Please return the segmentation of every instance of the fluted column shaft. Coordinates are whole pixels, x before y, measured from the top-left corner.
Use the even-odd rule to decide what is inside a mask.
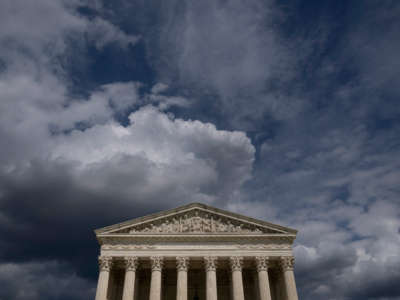
[[[286,295],[288,300],[298,300],[298,298],[295,280],[293,269],[294,263],[294,257],[281,257],[281,265],[284,277]]]
[[[99,276],[95,300],[107,300],[107,294],[109,279],[109,275],[112,263],[112,258],[110,257],[99,257]]]
[[[162,277],[163,258],[164,257],[151,257],[151,265],[152,271],[151,275],[150,294],[150,300],[161,300]]]
[[[244,300],[244,292],[243,285],[242,270],[243,258],[238,256],[232,256],[234,257],[230,257],[230,262],[232,273],[233,294],[233,300]]]
[[[217,300],[217,289],[216,272],[216,268],[217,258],[215,257],[204,257],[205,266],[206,270],[206,300]]]
[[[256,263],[258,275],[259,288],[260,300],[271,300],[271,294],[269,282],[269,277],[268,273],[269,261],[268,257],[262,256],[258,257],[256,257]]]
[[[136,257],[126,257],[125,260],[125,276],[123,294],[122,300],[132,300],[134,299],[135,289],[135,283],[136,271],[138,264],[138,258]]]
[[[187,283],[187,275],[189,259],[186,257],[178,257],[176,258],[177,262],[177,294],[176,299],[179,300],[187,300],[188,296]]]

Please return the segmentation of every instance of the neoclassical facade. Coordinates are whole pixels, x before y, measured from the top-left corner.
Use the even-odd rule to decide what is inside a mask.
[[[292,245],[296,235],[296,230],[197,203],[193,203],[174,209],[146,216],[96,230],[96,235],[101,247],[99,259],[99,277],[95,300],[298,300],[293,268],[294,260],[292,252]]]

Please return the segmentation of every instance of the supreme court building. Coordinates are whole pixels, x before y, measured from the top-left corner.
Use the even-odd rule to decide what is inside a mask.
[[[99,259],[99,277],[95,300],[298,300],[293,269],[294,260],[292,252],[292,245],[296,235],[296,230],[197,203],[193,203],[174,209],[160,212],[96,230],[96,235],[101,247]]]

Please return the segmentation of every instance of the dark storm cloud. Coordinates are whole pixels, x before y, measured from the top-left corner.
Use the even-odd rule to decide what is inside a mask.
[[[10,263],[0,263],[0,283],[2,287],[0,294],[0,299],[19,299],[23,300],[34,299],[53,299],[68,300],[66,299],[79,300],[94,298],[95,290],[92,284],[86,280],[78,277],[70,266],[66,264],[53,261],[41,261],[36,263],[24,263],[20,264]]]
[[[22,262],[36,260],[53,260],[68,261],[73,264],[79,275],[94,276],[97,270],[96,258],[92,255],[98,252],[93,230],[120,221],[135,217],[166,207],[162,204],[146,205],[138,203],[133,199],[128,203],[121,203],[115,195],[101,193],[80,188],[73,175],[72,168],[69,164],[60,164],[41,161],[34,161],[29,168],[18,174],[2,174],[1,183],[2,197],[0,203],[2,213],[1,226],[2,245],[0,254],[3,261]],[[79,245],[78,251],[73,250],[74,245]],[[109,212],[104,215],[104,208]]]

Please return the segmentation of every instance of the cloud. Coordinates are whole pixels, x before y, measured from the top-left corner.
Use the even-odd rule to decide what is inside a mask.
[[[91,19],[76,12],[82,2],[45,1],[41,0],[24,10],[21,1],[3,2],[0,8],[6,26],[0,28],[0,50],[2,54],[0,80],[0,137],[2,144],[0,151],[0,249],[0,284],[7,287],[0,292],[0,298],[15,299],[87,299],[93,297],[94,278],[97,274],[96,254],[99,250],[92,229],[192,201],[201,201],[222,206],[233,197],[240,197],[240,186],[251,177],[255,149],[244,132],[219,130],[213,124],[176,117],[170,112],[171,108],[188,107],[189,101],[160,83],[148,91],[147,83],[132,81],[120,82],[114,81],[96,86],[84,94],[74,93],[71,87],[74,80],[64,65],[69,56],[80,55],[83,62],[89,59],[83,49],[91,45],[101,52],[109,44],[125,50],[137,42],[137,36],[130,35],[105,19],[97,17]],[[71,244],[79,245],[81,251],[71,251]],[[26,289],[14,283],[16,277]],[[49,18],[43,18],[43,12],[49,12]],[[56,291],[49,286],[60,286]],[[21,26],[11,27],[18,22]]]
[[[0,31],[0,39],[3,56],[5,51],[9,48],[13,49],[17,48],[21,51],[31,51],[35,55],[39,55],[45,46],[50,45],[52,49],[46,49],[49,51],[62,52],[65,48],[65,35],[69,33],[78,32],[82,31],[86,25],[85,19],[76,14],[72,8],[79,6],[79,1],[69,1],[69,3],[61,0],[52,1],[48,0],[43,0],[35,1],[35,3],[18,0],[14,1],[10,0],[6,0],[1,3],[0,16],[2,20],[2,25]],[[43,13],[47,15],[43,19]]]
[[[152,88],[151,92],[154,94],[158,94],[163,92],[167,90],[168,89],[168,85],[167,85],[163,83],[159,82],[160,83],[155,84]]]
[[[83,124],[87,127],[108,121],[116,113],[138,104],[139,100],[136,83],[117,83],[105,85],[93,92],[89,99],[75,99],[68,97],[65,84],[50,73],[44,73],[39,80],[29,74],[7,75],[0,79],[1,117],[0,121],[1,127],[0,132],[6,146],[1,149],[2,159],[7,161],[6,165],[25,161],[37,156],[47,147],[53,133],[72,129],[79,124]]]
[[[55,71],[64,75],[65,71],[60,64],[69,55],[76,55],[82,46],[90,43],[100,50],[105,46],[111,44],[125,49],[128,45],[133,45],[138,41],[139,37],[127,34],[105,19],[98,17],[90,19],[78,13],[77,10],[84,5],[83,1],[75,0],[71,1],[57,0],[53,1],[47,0],[39,0],[34,3],[29,3],[19,0],[13,1],[7,0],[0,3],[0,17],[2,21],[0,32],[0,48],[2,55],[2,60],[5,64],[9,72],[13,70],[17,72],[29,71],[39,76],[43,69]]]
[[[8,263],[4,263],[0,264],[0,283],[2,287],[0,294],[0,299],[19,299],[23,300],[40,299],[69,299],[80,300],[94,298],[95,289],[92,283],[75,275],[68,265],[54,261],[45,261],[38,263],[24,263],[20,264]]]
[[[239,1],[189,1],[183,5],[173,2],[161,5],[155,0],[143,6],[137,3],[126,4],[131,10],[153,11],[159,15],[152,26],[143,29],[146,33],[143,38],[149,50],[149,57],[157,72],[159,80],[175,87],[184,89],[187,94],[198,101],[194,101],[195,107],[213,108],[212,112],[225,119],[229,125],[239,129],[252,129],[259,126],[258,122],[266,117],[285,119],[303,110],[303,100],[299,97],[292,97],[290,91],[296,88],[296,82],[291,81],[295,73],[297,56],[289,51],[291,44],[280,36],[275,27],[284,17],[272,1],[251,1],[245,4]],[[127,21],[131,28],[136,28],[153,14],[138,16],[141,22]],[[130,18],[121,11],[123,19]]]
[[[93,42],[97,49],[102,49],[105,45],[115,43],[119,45],[120,47],[125,48],[129,45],[134,45],[139,41],[139,37],[126,34],[117,27],[105,20],[98,17],[88,22],[87,27],[87,35],[90,42]]]
[[[125,127],[113,121],[96,125],[87,129],[51,136],[42,149],[41,155],[9,168],[0,172],[1,241],[0,259],[7,261],[23,261],[46,259],[66,260],[72,264],[79,276],[95,277],[95,255],[98,247],[91,230],[127,219],[190,202],[199,201],[221,206],[232,198],[239,197],[241,185],[250,178],[254,156],[254,148],[244,133],[217,130],[214,125],[194,121],[178,119],[164,113],[152,106],[145,106],[130,115],[130,125]],[[70,244],[79,244],[80,252],[70,251]],[[87,257],[93,257],[89,263]]]
[[[398,76],[397,52],[398,5],[393,2],[377,5],[367,1],[366,7],[351,4],[351,13],[345,15],[334,6],[312,4],[320,18],[310,18],[307,4],[301,10],[298,3],[282,6],[275,2],[206,1],[200,2],[119,1],[92,6],[85,1],[55,1],[39,0],[32,4],[19,1],[3,1],[0,5],[0,138],[2,142],[0,155],[0,284],[9,288],[0,291],[0,298],[42,299],[92,297],[97,272],[95,254],[98,250],[92,229],[192,201],[200,201],[299,229],[295,248],[297,281],[301,299],[397,299],[400,264],[397,253],[400,248],[398,190],[399,167]],[[67,66],[82,68],[112,48],[133,60],[148,61],[157,77],[146,82],[129,80],[106,81],[87,88],[82,82],[84,74],[70,74]],[[15,285],[16,276],[29,288],[30,294]],[[59,294],[47,288],[49,284],[62,286]],[[70,244],[80,245],[80,252],[70,251]],[[89,47],[98,57],[89,56]],[[148,74],[138,74],[149,80]]]
[[[397,159],[399,150],[396,142],[390,138],[398,133],[398,128],[394,127],[383,132],[375,132],[351,119],[344,123],[332,125],[330,117],[323,115],[316,119],[301,121],[303,125],[301,129],[297,127],[299,120],[294,121],[293,127],[289,125],[273,138],[260,145],[260,160],[256,166],[254,179],[246,188],[252,191],[244,194],[249,195],[247,202],[239,206],[239,211],[253,213],[245,208],[250,206],[258,208],[253,212],[256,216],[268,215],[270,220],[299,229],[298,238],[294,249],[297,263],[296,274],[302,298],[357,299],[397,299],[399,292],[394,284],[400,275],[397,271],[400,261],[397,254],[400,244],[398,192],[394,183],[395,178],[399,178]],[[371,273],[373,268],[376,275],[365,275]]]
[[[129,118],[131,125],[124,127],[114,122],[103,125],[97,125],[84,131],[75,130],[69,134],[54,138],[54,146],[50,155],[53,160],[71,161],[78,163],[77,168],[81,173],[81,182],[98,189],[106,188],[110,193],[126,193],[127,198],[131,197],[144,202],[160,200],[153,197],[152,193],[167,195],[177,203],[196,199],[208,202],[219,197],[229,199],[231,194],[250,176],[254,154],[254,149],[249,140],[242,132],[218,131],[213,124],[206,124],[196,121],[176,119],[163,113],[151,106],[146,106],[131,114]]]

